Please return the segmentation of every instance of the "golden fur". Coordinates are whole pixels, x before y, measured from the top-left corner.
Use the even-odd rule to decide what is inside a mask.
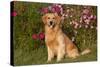
[[[57,56],[57,61],[59,61],[65,56],[72,58],[77,58],[75,57],[79,56],[79,52],[77,46],[76,48],[76,44],[75,46],[72,41],[62,32],[61,27],[61,17],[57,15],[59,14],[54,13],[49,13],[45,14],[42,18],[42,19],[45,25],[45,41],[48,51],[48,61],[47,59],[48,62],[52,60],[54,57],[55,56]]]

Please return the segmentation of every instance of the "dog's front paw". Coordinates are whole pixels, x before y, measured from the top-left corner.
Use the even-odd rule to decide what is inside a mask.
[[[59,58],[58,57],[57,62],[60,62],[61,60],[61,58]]]
[[[52,60],[47,60],[47,63],[50,63],[51,61]]]

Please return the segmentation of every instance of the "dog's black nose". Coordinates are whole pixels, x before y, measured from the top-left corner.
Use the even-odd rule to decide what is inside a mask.
[[[54,22],[50,21],[50,25],[54,24],[52,23]]]

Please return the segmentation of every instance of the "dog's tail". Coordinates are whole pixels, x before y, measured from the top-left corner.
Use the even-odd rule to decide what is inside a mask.
[[[88,48],[84,50],[81,52],[81,55],[83,55],[91,53],[91,50]]]

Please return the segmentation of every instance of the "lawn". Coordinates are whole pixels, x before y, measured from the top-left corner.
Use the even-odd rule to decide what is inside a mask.
[[[14,1],[14,5],[13,12],[14,12],[12,16],[13,16],[13,45],[12,43],[14,50],[13,48],[14,54],[14,65],[29,65],[36,64],[34,65],[41,64],[64,63],[77,62],[96,61],[97,59],[97,17],[97,8],[96,6],[92,6],[74,5],[63,5],[64,11],[68,16],[66,16],[63,22],[62,27],[63,32],[74,42],[79,49],[80,52],[86,48],[90,48],[92,52],[86,55],[81,56],[75,59],[68,58],[64,58],[62,61],[58,62],[56,62],[56,58],[53,59],[52,62],[48,63],[46,62],[47,60],[47,49],[43,37],[46,36],[42,34],[44,34],[44,25],[41,18],[44,13],[43,12],[41,9],[49,6],[53,4],[45,3],[40,3],[26,2],[22,2],[16,1],[15,3]],[[87,14],[89,10],[90,11],[89,16],[89,18],[91,14],[91,18],[93,15],[93,18],[88,23],[90,24],[85,24],[85,22],[83,19],[81,24],[81,21],[80,23],[78,22],[83,15],[82,12],[82,10],[88,9]],[[86,13],[86,17],[88,17],[87,15]],[[40,38],[39,36],[40,34]]]

